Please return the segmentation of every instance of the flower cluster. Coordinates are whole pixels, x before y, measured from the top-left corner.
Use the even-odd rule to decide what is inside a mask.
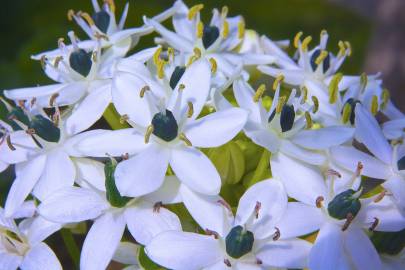
[[[80,41],[74,32],[68,32],[69,45],[60,37],[57,49],[33,56],[55,84],[3,91],[8,100],[1,99],[8,112],[7,118],[0,121],[0,171],[14,164],[16,177],[8,194],[4,208],[0,208],[0,269],[63,269],[56,255],[44,241],[55,231],[85,233],[85,238],[80,255],[80,269],[105,269],[112,260],[122,263],[126,269],[153,269],[157,265],[174,270],[255,269],[304,269],[318,270],[337,269],[405,269],[405,152],[404,139],[405,117],[392,103],[378,75],[347,76],[339,72],[340,65],[352,54],[349,42],[339,42],[335,53],[327,49],[328,32],[320,32],[319,44],[311,45],[312,37],[298,33],[291,42],[296,51],[292,58],[286,51],[289,41],[274,41],[245,28],[243,16],[229,16],[227,7],[213,10],[210,22],[201,20],[202,4],[189,8],[180,0],[167,10],[151,18],[143,17],[144,25],[137,28],[124,29],[128,5],[117,23],[114,1],[108,0],[101,5],[93,0],[94,13],[68,11],[68,18],[76,22],[89,37]],[[139,50],[136,46],[140,38],[151,33],[156,35],[154,47]],[[112,129],[97,129],[95,124],[103,116]],[[173,21],[169,29],[161,23],[168,19]],[[255,79],[260,75],[265,84],[259,85]]]

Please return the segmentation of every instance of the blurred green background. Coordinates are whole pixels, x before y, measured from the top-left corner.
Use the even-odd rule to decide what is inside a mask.
[[[285,39],[292,39],[298,31],[302,31],[307,35],[312,35],[317,43],[320,30],[327,29],[330,35],[329,49],[337,53],[337,41],[342,40],[347,40],[351,42],[353,49],[353,56],[343,65],[343,70],[348,73],[355,74],[362,72],[366,52],[372,29],[372,24],[365,18],[344,7],[321,0],[254,0],[250,1],[232,0],[186,1],[189,6],[202,2],[205,4],[204,15],[205,21],[209,20],[211,9],[215,7],[220,8],[225,4],[229,7],[230,15],[242,14],[245,18],[247,27],[269,36],[274,40]],[[91,0],[73,0],[61,1],[49,0],[15,0],[11,1],[3,1],[0,11],[1,38],[0,49],[0,89],[7,89],[53,83],[43,73],[39,63],[30,59],[30,55],[46,50],[56,48],[58,38],[65,37],[68,30],[74,30],[78,36],[84,39],[86,37],[74,23],[67,20],[67,10],[71,9],[92,12]],[[142,15],[151,16],[169,7],[174,1],[146,1],[130,0],[130,8],[126,26],[131,27],[140,26],[142,22]],[[3,206],[13,174],[11,168],[0,175],[0,202]],[[57,253],[66,269],[74,269],[64,254],[56,247]],[[126,1],[116,0],[117,14],[120,15]],[[152,36],[144,39],[138,46],[141,48],[152,44]],[[52,238],[53,247],[62,245],[58,235]],[[4,111],[0,117],[4,118]]]

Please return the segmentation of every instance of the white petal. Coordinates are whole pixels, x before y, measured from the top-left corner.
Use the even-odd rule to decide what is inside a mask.
[[[362,229],[355,227],[349,228],[345,238],[345,248],[350,255],[352,262],[357,269],[382,269],[381,261],[379,255],[368,237]]]
[[[7,163],[2,162],[4,161],[0,161],[0,173],[4,171],[8,168],[9,164]]]
[[[382,161],[387,164],[391,164],[392,154],[392,149],[385,138],[376,120],[370,112],[366,110],[363,106],[359,105],[360,106],[356,106],[355,111],[356,138],[361,142],[367,146],[368,150],[372,153],[378,158]],[[372,134],[372,136],[369,135]]]
[[[403,136],[404,132],[405,124],[405,119],[403,118],[399,119],[397,119],[385,122],[382,126],[382,129],[384,134],[386,138],[391,140],[395,139],[399,139]]]
[[[289,239],[287,238],[302,236],[313,232],[319,229],[324,221],[323,219],[324,215],[321,210],[312,205],[308,205],[298,202],[289,202],[287,205],[287,209],[282,219],[277,223],[276,227],[280,229],[281,239]]]
[[[14,181],[9,191],[5,205],[5,215],[10,216],[19,208],[33,188],[39,179],[45,166],[46,162],[46,155],[41,155],[32,160],[27,162],[23,164],[21,170]]]
[[[11,270],[16,270],[19,266],[21,263],[22,259],[23,258],[14,254],[8,253],[4,253],[2,250],[0,253],[0,269]]]
[[[279,149],[281,141],[279,139],[276,135],[267,129],[258,129],[254,130],[246,129],[245,132],[248,137],[252,139],[252,141],[261,146],[265,148],[272,153],[276,153]]]
[[[80,269],[85,270],[92,270],[105,269],[108,265],[120,243],[125,227],[125,220],[122,214],[115,214],[107,212],[95,221],[88,233],[84,242],[82,249],[80,261]]]
[[[256,123],[260,124],[262,122],[261,115],[261,110],[263,110],[263,107],[260,101],[256,103],[253,101],[254,91],[250,85],[245,81],[243,79],[239,79],[234,82],[233,87],[233,91],[236,99],[240,107],[245,109],[249,111],[249,120]]]
[[[122,264],[129,265],[129,264],[134,265],[138,265],[137,255],[139,251],[139,245],[134,244],[130,242],[120,242],[120,243],[114,255],[113,260]]]
[[[77,176],[76,181],[80,186],[87,188],[96,188],[101,191],[105,191],[105,181],[104,164],[98,161],[86,158],[75,158],[74,163],[76,167]]]
[[[387,177],[390,172],[390,170],[388,166],[379,160],[370,155],[360,151],[351,146],[339,146],[330,148],[330,153],[333,160],[340,166],[348,170],[353,172],[356,170],[358,162],[361,162],[363,166],[362,173],[363,175],[376,178],[383,179]]]
[[[48,153],[45,166],[41,176],[34,189],[33,193],[38,199],[43,200],[58,189],[65,187],[73,186],[74,181],[76,173],[74,165],[69,156],[65,152],[58,149]]]
[[[152,143],[148,148],[141,152],[137,155],[127,160],[122,161],[116,166],[115,177],[117,187],[122,196],[127,196],[136,197],[156,191],[163,183],[166,171],[167,171],[169,159],[169,153],[167,149],[158,146]]]
[[[53,269],[57,270],[62,268],[58,259],[52,250],[44,243],[39,243],[39,244],[31,248],[25,256],[23,261],[20,266],[22,270],[36,270]]]
[[[217,195],[206,195],[200,194],[190,189],[186,185],[182,185],[180,190],[183,200],[183,202],[189,212],[195,221],[199,224],[202,229],[208,229],[216,232],[223,236],[230,230],[230,225],[233,218],[232,213],[222,205],[218,202],[223,199]]]
[[[354,129],[352,128],[341,126],[331,126],[312,130],[303,130],[293,137],[292,142],[293,142],[303,147],[311,149],[320,150],[327,149],[332,146],[340,145],[349,140],[353,137],[354,133]]]
[[[330,223],[325,223],[322,227],[319,232],[317,238],[311,251],[309,257],[309,268],[312,270],[336,270],[340,269],[339,264],[341,257],[345,256],[344,252],[343,241],[343,234],[340,227],[334,224]]]
[[[111,101],[111,88],[110,84],[108,84],[93,90],[73,111],[66,121],[66,129],[69,134],[75,134],[80,132],[88,128],[96,122],[103,114],[108,105]]]
[[[288,140],[282,140],[280,148],[280,152],[294,158],[298,159],[303,162],[315,165],[321,165],[325,162],[325,158],[322,154],[312,151],[308,150],[297,145],[293,143]]]
[[[51,85],[41,86],[22,88],[10,90],[4,90],[4,94],[8,99],[19,100],[24,100],[42,96],[49,96],[53,94],[58,92],[69,84],[53,84]]]
[[[218,195],[221,185],[221,180],[219,175],[211,161],[200,151],[191,147],[187,147],[183,146],[172,150],[172,154],[170,164],[173,170],[181,182],[185,184],[190,188],[200,193],[211,195]]]
[[[155,236],[162,232],[170,230],[177,230],[181,231],[181,226],[179,218],[175,214],[168,210],[162,207],[158,211],[154,211],[153,204],[149,203],[141,203],[134,206],[135,207],[130,207],[125,210],[125,217],[129,231],[137,242],[143,245],[147,245]]]
[[[325,199],[327,192],[323,177],[318,169],[311,165],[307,165],[299,161],[289,157],[281,153],[276,156],[272,156],[271,163],[272,172],[274,177],[282,181],[286,189],[288,195],[299,201],[303,202],[310,205],[315,205],[317,197],[322,195]]]
[[[38,208],[40,214],[49,220],[61,223],[73,223],[95,218],[100,215],[103,211],[109,207],[109,205],[106,200],[99,194],[92,190],[83,188],[73,187],[68,187],[59,190],[42,202]]]
[[[243,225],[254,215],[256,204],[260,202],[260,208],[258,214],[258,218],[254,218],[252,222],[247,225],[251,231],[255,233],[255,238],[261,239],[268,236],[274,232],[275,225],[283,216],[287,206],[287,201],[288,199],[282,183],[275,179],[262,181],[252,186],[244,193],[240,199],[236,215],[235,222],[240,225]]]
[[[12,217],[13,219],[26,218],[33,217],[36,211],[36,204],[34,200],[28,200],[30,201],[25,201],[13,215]]]
[[[152,242],[146,246],[146,254],[155,262],[167,268],[179,270],[198,270],[202,268],[213,264],[222,259],[219,241],[210,236],[201,235],[193,233],[172,231],[168,231],[160,234],[151,241]]]
[[[305,74],[300,70],[299,69],[295,70],[289,70],[279,69],[271,67],[265,66],[260,66],[259,65],[258,70],[265,74],[267,74],[273,77],[277,77],[281,74],[285,77],[284,81],[289,84],[294,85],[302,85],[305,77]]]
[[[264,54],[254,53],[242,53],[241,56],[243,60],[244,65],[263,65],[275,63],[276,59],[274,56]]]
[[[10,140],[12,145],[14,146],[15,150],[11,150],[7,143],[0,144],[0,160],[8,164],[20,163],[21,162],[26,161],[29,153],[30,152],[18,145],[24,146],[28,148],[36,148],[35,144],[31,137],[25,131],[21,130],[22,131],[15,131],[10,134]]]
[[[144,142],[144,137],[135,131],[135,129],[130,128],[128,129],[115,130],[113,131],[107,130],[103,132],[98,132],[98,130],[94,130],[80,134],[82,138],[81,141],[76,144],[75,147],[79,152],[85,155],[95,157],[120,156],[126,153],[132,154],[137,153],[143,150],[147,146]]]
[[[156,191],[146,195],[143,198],[148,201],[154,203],[158,202],[162,202],[164,204],[170,204],[182,202],[182,198],[180,192],[180,185],[181,183],[176,176],[172,175],[168,175],[170,176],[166,176],[162,186],[157,190]]]
[[[186,136],[191,142],[193,146],[209,148],[210,147],[217,147],[222,145],[231,140],[243,127],[247,119],[247,115],[246,111],[238,108],[233,108],[210,114],[186,126],[184,132]]]
[[[282,240],[271,242],[269,244],[262,247],[257,254],[257,257],[263,261],[263,267],[293,268],[303,268],[307,267],[307,262],[308,256],[312,246],[312,244],[304,240],[298,239],[294,239],[290,240]]]
[[[403,177],[397,176],[393,176],[383,183],[383,186],[393,194],[396,203],[403,213],[405,214],[405,180]]]
[[[31,245],[34,245],[42,241],[43,241],[49,236],[60,229],[61,229],[61,225],[57,223],[51,222],[40,216],[36,216],[33,220],[29,227],[28,231],[27,236]]]

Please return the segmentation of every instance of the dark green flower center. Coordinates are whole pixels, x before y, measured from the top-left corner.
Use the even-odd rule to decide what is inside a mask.
[[[155,114],[152,120],[153,130],[153,134],[158,137],[168,142],[171,141],[177,137],[178,133],[178,125],[171,111],[170,111],[166,109],[166,111]]]
[[[202,41],[205,49],[207,49],[216,41],[220,34],[218,27],[214,26],[205,25],[203,31]]]
[[[36,135],[49,142],[58,142],[60,138],[60,130],[53,122],[41,115],[34,115],[28,125],[28,128],[34,130]]]
[[[359,100],[352,99],[354,98],[349,98],[346,102],[345,104],[349,104],[351,106],[350,121],[351,124],[354,125],[355,119],[355,108],[358,103],[362,104],[361,103]],[[343,113],[343,108],[342,111],[341,113]]]
[[[73,69],[77,72],[85,77],[88,75],[91,69],[92,63],[91,57],[92,53],[90,51],[89,53],[82,49],[80,49],[71,53],[69,59],[69,63],[72,69]]]
[[[120,208],[124,207],[131,198],[122,196],[121,195],[118,190],[115,183],[115,179],[114,175],[117,164],[116,160],[110,159],[105,165],[104,170],[106,179],[105,183],[106,189],[106,197],[110,204],[115,207]]]
[[[398,170],[405,170],[405,156],[404,156],[397,161]]]
[[[237,259],[248,253],[252,251],[254,240],[254,236],[252,232],[244,230],[242,226],[241,227],[240,225],[233,228],[232,229],[227,235],[225,240],[226,244],[226,251],[228,255],[232,257]]]
[[[280,121],[280,125],[283,133],[284,132],[291,130],[293,126],[295,118],[295,113],[294,106],[292,105],[284,104],[282,110],[281,109]]]
[[[92,15],[92,20],[93,18],[94,22],[98,29],[105,33],[107,32],[110,21],[110,16],[106,11],[102,10],[102,11],[97,12]]]
[[[171,88],[174,89],[182,77],[186,69],[186,67],[182,66],[176,66],[176,67],[173,72],[170,78],[170,82],[169,83]]]
[[[361,204],[360,199],[352,196],[357,192],[355,190],[349,189],[335,196],[333,200],[328,204],[328,212],[330,216],[340,220],[345,219],[347,218],[348,214],[350,214],[354,217],[357,215],[361,207]]]
[[[316,59],[320,56],[322,50],[318,49],[314,51],[311,57],[310,62],[313,71],[315,71],[316,70],[318,66],[316,63]],[[330,65],[330,55],[328,54],[323,61],[323,72],[325,72],[329,69]]]

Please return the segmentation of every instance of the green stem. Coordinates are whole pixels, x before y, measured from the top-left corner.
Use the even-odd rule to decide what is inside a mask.
[[[257,167],[251,180],[251,183],[256,183],[261,180],[265,178],[268,175],[269,171],[269,167],[270,153],[268,150],[264,149],[260,159]]]
[[[111,128],[115,130],[118,129],[123,129],[129,127],[129,125],[125,123],[123,125],[120,121],[121,116],[120,115],[115,109],[113,105],[111,103],[106,109],[104,112],[103,116],[106,121],[107,121]]]
[[[70,230],[68,229],[63,228],[60,232],[65,245],[72,260],[77,269],[78,269],[79,265],[80,252],[75,241],[73,236]]]

